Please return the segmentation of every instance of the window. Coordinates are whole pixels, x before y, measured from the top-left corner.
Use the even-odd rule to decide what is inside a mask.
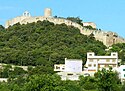
[[[110,66],[107,64],[104,66],[107,68]]]
[[[56,69],[60,69],[60,67],[56,66]]]
[[[27,13],[27,16],[29,16],[29,13]]]
[[[63,71],[65,68],[62,68]]]
[[[110,59],[106,59],[106,62],[110,62]]]
[[[112,62],[115,62],[117,60],[113,59],[112,58]]]
[[[89,54],[89,56],[92,56],[92,54]]]
[[[124,76],[125,78],[125,73]]]
[[[26,16],[26,13],[24,13],[24,16]]]
[[[66,75],[72,76],[74,74],[70,73]]]
[[[77,74],[75,75],[79,75],[81,74]]]
[[[96,64],[94,64],[94,67],[96,67]]]
[[[93,62],[93,59],[89,59],[89,62]]]
[[[89,64],[88,63],[88,67],[91,67],[93,65]]]
[[[116,56],[116,54],[113,54],[113,56]]]
[[[122,70],[125,71],[125,69]]]

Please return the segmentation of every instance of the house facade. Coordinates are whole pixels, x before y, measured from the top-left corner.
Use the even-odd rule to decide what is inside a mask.
[[[121,80],[121,82],[125,81],[125,65],[121,65],[119,68],[118,73],[119,71],[119,77]]]
[[[69,59],[65,58],[65,64],[55,64],[54,67],[54,71],[57,71],[57,73],[61,78],[63,80],[79,80],[79,76],[82,75],[83,75],[82,66],[82,60],[78,59]]]
[[[108,70],[110,66],[111,68],[112,66],[113,70],[117,70],[118,66],[118,53],[116,52],[112,52],[110,56],[98,56],[94,54],[96,53],[92,52],[88,52],[87,55],[87,61],[85,66],[87,69],[86,68],[85,72],[91,74],[89,75],[94,76],[94,73],[97,72],[97,71],[102,69],[103,68],[107,69]]]
[[[111,54],[107,56],[98,56],[94,54],[96,53],[92,52],[88,52],[87,55],[87,59],[86,63],[84,67],[84,68],[83,70],[82,60],[76,59],[69,59],[65,58],[65,64],[55,64],[54,67],[54,71],[57,71],[57,73],[61,78],[63,80],[79,80],[79,76],[81,75],[86,76],[94,76],[95,73],[99,71],[97,70],[102,70],[102,68],[105,68],[107,70],[110,68],[108,67],[112,67],[112,70],[117,72],[119,75],[120,80],[121,78],[121,82],[125,81],[125,65],[120,65],[120,66],[118,65],[120,61],[119,61],[118,57],[118,53],[116,52],[111,52]]]

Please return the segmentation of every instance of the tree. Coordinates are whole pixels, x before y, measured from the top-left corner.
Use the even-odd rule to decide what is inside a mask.
[[[97,30],[98,29],[91,27],[93,26],[88,25],[90,26],[84,26],[85,28],[93,30]]]
[[[1,24],[0,26],[0,31],[2,30],[6,30],[5,29]]]
[[[31,76],[28,80],[29,80],[26,84],[25,82],[24,91],[68,91],[62,86],[62,82],[59,76],[55,75],[50,75],[46,74],[48,75],[35,75]]]
[[[125,82],[123,82],[122,89],[122,91],[125,91]]]
[[[67,17],[67,19],[73,21],[71,22],[75,22],[83,26],[82,20],[78,17]]]
[[[95,78],[93,77],[88,76],[84,77],[85,76],[80,76],[80,80],[79,85],[86,90],[93,90],[97,88],[97,83],[96,85],[97,82]]]
[[[3,68],[1,74],[1,78],[7,78],[11,75],[10,74],[12,67],[11,65],[3,65]]]
[[[108,51],[111,52],[118,52],[119,55],[118,55],[121,60],[122,60],[121,64],[125,64],[125,43],[118,43],[111,46],[113,47]]]
[[[117,81],[118,78],[117,73],[112,71],[112,69],[110,66],[109,70],[104,69],[104,68],[100,71],[98,71],[95,75],[95,76],[97,79],[97,83],[99,91],[117,91],[118,87],[119,88],[117,83],[118,79]]]
[[[56,74],[52,75],[48,74],[43,74],[45,75],[33,75],[28,78],[26,83],[25,83],[23,91],[82,91],[78,83],[78,81],[72,81],[66,80],[68,81],[62,81],[60,77],[57,75]]]
[[[12,72],[11,70],[11,74],[10,77],[15,78],[19,76],[24,75],[27,73],[23,68],[19,67],[15,67],[14,67]]]
[[[83,59],[83,57],[85,61],[86,53],[90,50],[96,52],[96,54],[105,54],[105,46],[102,42],[95,40],[92,35],[88,37],[88,36],[81,34],[79,29],[72,26],[68,26],[65,24],[57,24],[55,25],[54,23],[47,21],[39,21],[35,23],[29,23],[25,25],[16,24],[6,29],[6,31],[0,31],[0,62],[5,63],[9,63],[17,65],[29,65],[34,66],[39,65],[47,66],[48,63],[51,69],[52,67],[53,69],[53,65],[59,63],[59,64],[64,63],[64,58],[68,58]],[[71,18],[72,19],[76,22],[82,22],[78,17],[76,18]]]
[[[11,91],[9,88],[7,83],[1,82],[0,83],[0,91]]]

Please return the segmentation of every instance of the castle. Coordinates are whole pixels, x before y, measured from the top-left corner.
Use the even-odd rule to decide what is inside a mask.
[[[50,8],[46,8],[44,12],[44,16],[33,16],[35,17],[31,16],[31,14],[27,11],[25,11],[22,16],[17,17],[10,20],[6,21],[5,28],[9,28],[8,27],[13,25],[17,23],[24,24],[30,23],[34,22],[47,20],[54,23],[55,24],[60,24],[64,23],[69,26],[73,26],[79,29],[81,34],[87,35],[87,36],[91,34],[93,34],[96,39],[97,40],[102,41],[104,44],[105,45],[108,47],[114,44],[119,43],[125,43],[125,39],[117,35],[119,34],[112,32],[109,31],[107,32],[99,30],[89,29],[85,28],[84,26],[92,26],[92,28],[96,28],[96,24],[92,22],[83,22],[83,26],[79,24],[75,22],[73,22],[64,18],[56,18],[52,16],[52,12]]]

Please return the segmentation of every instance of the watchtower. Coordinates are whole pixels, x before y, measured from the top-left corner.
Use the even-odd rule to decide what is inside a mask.
[[[51,17],[52,15],[52,10],[49,8],[45,8],[44,12],[44,16],[47,17]]]

